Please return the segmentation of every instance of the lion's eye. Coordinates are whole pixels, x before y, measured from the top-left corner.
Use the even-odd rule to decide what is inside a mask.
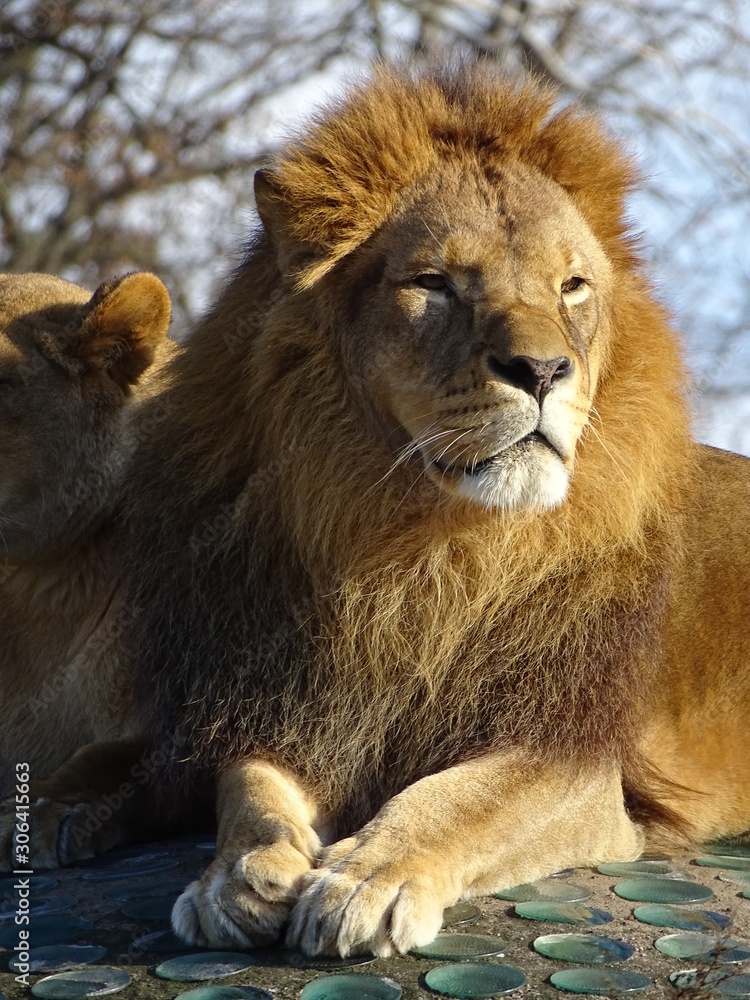
[[[577,276],[572,276],[561,284],[561,293],[567,305],[573,305],[583,301],[588,296],[589,286],[587,282],[583,277]]]
[[[446,292],[447,293],[452,291],[451,287],[447,280],[442,274],[433,272],[426,272],[416,276],[413,280],[413,283],[426,290]]]

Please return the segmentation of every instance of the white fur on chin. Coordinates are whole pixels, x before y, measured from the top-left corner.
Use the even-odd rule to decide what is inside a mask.
[[[547,510],[560,505],[566,497],[570,480],[570,472],[558,457],[543,446],[537,446],[534,454],[524,456],[522,460],[493,464],[473,475],[465,474],[460,478],[456,488],[459,495],[488,509],[510,513],[522,509]]]

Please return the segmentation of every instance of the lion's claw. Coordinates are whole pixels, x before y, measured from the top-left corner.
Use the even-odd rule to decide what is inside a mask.
[[[75,822],[86,816],[86,805],[77,806],[40,797],[28,807],[31,834],[28,864],[32,870],[54,869],[90,858],[111,846],[101,837],[87,832]],[[16,817],[14,800],[9,800],[0,807],[0,871],[11,871],[14,866],[14,833]]]
[[[176,934],[187,943],[199,947],[214,947],[219,948],[232,947],[243,948],[252,947],[253,942],[229,916],[219,902],[216,894],[210,885],[204,892],[200,879],[188,884],[186,889],[176,901],[172,911],[172,924]],[[216,891],[220,891],[221,887],[220,883],[215,886]]]
[[[273,943],[278,939],[299,894],[303,878],[310,868],[310,860],[288,843],[281,842],[255,848],[233,862],[218,857],[198,881],[191,883],[178,899],[172,911],[172,923],[176,934],[189,944],[219,948],[246,948]]]
[[[454,900],[446,900],[430,878],[410,869],[410,864],[382,863],[365,872],[362,865],[339,860],[332,865],[309,873],[307,886],[293,910],[286,942],[309,954],[339,954],[344,957],[351,954],[368,953],[386,957],[432,941],[441,928],[443,907]]]

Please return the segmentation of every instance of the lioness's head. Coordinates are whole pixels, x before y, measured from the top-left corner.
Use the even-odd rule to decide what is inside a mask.
[[[447,86],[434,79],[403,80],[401,91],[382,82],[351,99],[351,103],[255,181],[262,222],[277,250],[282,271],[299,291],[308,290],[325,310],[327,281],[334,282],[340,302],[334,328],[343,362],[395,463],[420,463],[437,489],[486,507],[507,511],[554,507],[565,499],[583,430],[589,422],[600,373],[607,354],[614,271],[605,243],[617,232],[622,190],[629,181],[626,166],[594,123],[568,116],[564,141],[560,137],[559,117],[546,121],[554,95],[543,89],[518,87],[502,79],[489,88],[478,70]],[[592,212],[582,191],[590,171],[609,168],[613,204]],[[556,162],[564,142],[564,169]],[[595,178],[600,203],[603,177]]]
[[[73,537],[101,510],[121,469],[125,455],[125,417],[132,390],[152,362],[165,337],[170,315],[170,301],[165,287],[153,274],[138,273],[102,285],[93,295],[74,284],[46,274],[0,275],[0,558],[25,559]]]

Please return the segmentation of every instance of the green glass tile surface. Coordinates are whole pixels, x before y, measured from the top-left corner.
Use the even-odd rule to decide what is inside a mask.
[[[528,919],[569,924],[581,924],[598,925],[610,922],[613,918],[611,914],[599,909],[579,904],[556,903],[550,902],[526,902],[516,904],[515,909],[516,915]]]
[[[737,843],[718,841],[703,845],[703,850],[704,854],[712,854],[730,857],[746,858],[750,859],[750,843]]]
[[[719,876],[721,881],[744,887],[750,887],[750,872],[727,870],[723,870]]]
[[[729,925],[730,918],[722,914],[711,911],[691,909],[667,904],[648,904],[634,908],[634,915],[639,921],[662,927],[672,927],[684,930],[711,932],[719,932]]]
[[[113,850],[75,863],[73,870],[82,869],[86,871],[100,869],[122,868],[128,866],[136,868],[144,864],[169,857],[170,852],[167,847],[152,845],[141,845]]]
[[[685,878],[685,873],[678,870],[668,861],[644,859],[631,862],[617,862],[601,864],[597,869],[599,873],[620,878],[639,877]]]
[[[131,918],[155,921],[166,921],[170,919],[172,909],[177,897],[173,895],[148,897],[127,902],[121,909],[123,915]]]
[[[156,896],[164,896],[171,895],[176,899],[185,888],[189,880],[186,876],[166,876],[168,877],[122,883],[116,883],[112,888],[107,890],[107,898],[123,903],[144,898],[152,898]]]
[[[733,974],[727,970],[708,970],[702,969],[681,970],[673,973],[668,977],[672,985],[683,991],[690,991],[694,996],[699,988],[698,997],[743,997],[750,996],[750,973],[737,973]]]
[[[136,949],[149,953],[186,952],[193,952],[194,948],[177,938],[173,931],[164,929],[159,931],[151,932],[136,937],[133,943]]]
[[[112,881],[129,878],[135,878],[172,869],[178,866],[179,862],[168,857],[160,857],[148,860],[137,858],[117,864],[107,868],[97,868],[86,871],[82,874],[82,878],[87,881]]]
[[[51,896],[31,897],[28,913],[33,916],[57,913],[70,909],[77,904],[78,899],[70,894],[61,893]],[[0,922],[14,920],[18,904],[16,900],[12,899],[3,901],[0,905]]]
[[[750,872],[750,858],[745,857],[710,855],[705,855],[695,859],[697,865],[704,867],[720,868],[741,871],[746,871]]]
[[[533,942],[534,949],[539,953],[551,959],[584,964],[607,964],[624,961],[631,957],[635,949],[626,942],[604,936],[589,934],[552,934],[538,937]]]
[[[527,979],[523,971],[515,967],[500,964],[480,963],[462,963],[438,967],[425,974],[425,982],[430,989],[443,995],[460,1000],[473,1000],[473,998],[486,998],[509,994],[516,991],[526,984]]]
[[[522,884],[492,893],[496,898],[516,902],[539,901],[570,902],[581,902],[590,898],[592,894],[590,890],[564,882],[552,880],[545,880],[540,882]]]
[[[644,991],[652,985],[652,981],[648,976],[628,970],[610,969],[590,969],[582,968],[561,970],[552,974],[550,981],[557,989],[569,992],[607,996],[615,996],[628,995]]]
[[[28,971],[34,974],[60,972],[85,964],[90,964],[98,961],[106,955],[106,948],[98,946],[78,945],[48,945],[29,949]],[[9,967],[12,972],[20,972],[18,960],[14,958],[9,961]]]
[[[229,976],[244,971],[257,963],[252,956],[235,952],[199,952],[167,960],[156,967],[155,974],[160,978],[188,982]]]
[[[196,988],[179,994],[174,1000],[273,1000],[273,994],[261,988],[250,986],[238,986],[215,985]]]
[[[750,947],[738,941],[695,932],[667,935],[660,938],[655,942],[655,947],[664,954],[674,958],[703,961],[707,963],[716,962],[723,964],[732,964],[750,961]]]
[[[464,902],[460,902],[443,910],[443,926],[447,927],[473,923],[481,917],[481,911],[477,906]]]
[[[127,988],[131,982],[131,976],[123,970],[103,967],[97,968],[86,968],[62,973],[41,979],[34,984],[31,991],[34,996],[46,1000],[78,1000],[82,998],[102,996],[118,993]]]
[[[433,941],[425,945],[411,949],[411,953],[425,958],[449,960],[477,958],[502,955],[507,946],[501,939],[486,935],[479,935],[444,933],[440,933]]]
[[[400,986],[391,979],[363,973],[359,974],[348,974],[327,976],[307,984],[300,993],[300,1000],[400,1000],[402,993]]]
[[[621,882],[614,886],[614,892],[622,898],[633,901],[657,903],[700,903],[712,898],[714,894],[710,888],[697,883],[673,879],[640,878]]]
[[[46,915],[35,917],[33,925],[33,940],[34,946],[52,945],[68,941],[91,930],[94,925],[90,920],[69,914],[62,915]],[[18,928],[14,924],[0,929],[0,946],[12,949],[18,942]]]
[[[285,965],[293,968],[306,969],[329,970],[339,969],[370,964],[375,961],[375,957],[371,955],[353,955],[345,958],[325,955],[311,956],[292,950],[284,950],[280,955],[281,959]]]
[[[0,878],[0,900],[11,900],[15,901],[17,899],[19,878],[25,879],[25,876],[9,876]],[[51,877],[32,875],[30,878],[30,888],[33,894],[45,894],[58,886],[58,880]]]

